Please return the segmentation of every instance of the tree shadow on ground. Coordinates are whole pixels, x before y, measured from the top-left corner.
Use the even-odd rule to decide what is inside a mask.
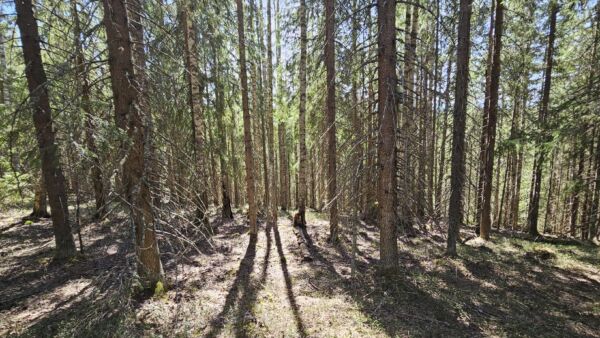
[[[419,331],[435,336],[444,336],[460,334],[472,336],[483,336],[478,326],[466,324],[460,319],[452,306],[421,290],[418,285],[403,272],[390,276],[381,275],[374,269],[360,271],[360,277],[353,281],[344,277],[337,272],[336,267],[340,260],[345,261],[346,259],[320,247],[313,240],[307,229],[302,229],[303,235],[306,240],[309,251],[314,260],[312,266],[325,272],[317,273],[311,277],[327,289],[338,290],[351,296],[358,305],[362,313],[372,320],[380,324],[388,335],[393,336],[412,334]]]
[[[118,297],[123,289],[122,279],[114,274],[126,274],[125,254],[128,250],[128,241],[124,240],[125,232],[108,234],[102,232],[100,227],[84,228],[85,248],[85,255],[80,255],[69,261],[58,264],[52,260],[54,240],[50,221],[24,225],[2,233],[0,241],[7,254],[4,267],[0,271],[0,314],[10,317],[16,313],[27,319],[27,323],[13,322],[17,327],[2,327],[6,335],[37,336],[75,335],[69,329],[77,329],[78,334],[83,334],[87,336],[100,335],[95,328],[105,328],[110,323],[105,320],[95,320],[104,316],[114,318],[118,316],[113,305],[108,308],[107,298]],[[79,320],[87,316],[91,317],[83,323]],[[102,307],[107,313],[100,311]]]
[[[600,325],[600,316],[590,308],[595,302],[591,297],[600,290],[600,283],[575,270],[568,270],[552,265],[552,260],[524,259],[519,256],[502,255],[492,251],[479,251],[459,260],[466,268],[468,275],[451,271],[437,271],[430,274],[456,288],[459,292],[453,296],[455,302],[464,304],[466,312],[493,327],[497,327],[506,333],[519,332],[524,335],[577,336],[595,336]]]
[[[274,231],[275,239],[277,250],[279,256],[281,268],[285,282],[287,298],[293,313],[295,323],[298,334],[298,336],[303,337],[307,337],[305,325],[300,315],[298,304],[297,304],[293,289],[292,279],[288,270],[287,260],[285,256],[281,241],[280,234],[277,228],[275,226]]]
[[[204,337],[216,337],[223,329],[226,322],[227,316],[232,315],[237,302],[237,310],[235,314],[235,319],[234,328],[236,335],[244,337],[249,335],[245,330],[245,324],[246,320],[252,320],[247,315],[255,302],[257,290],[255,285],[251,284],[251,275],[254,267],[254,263],[256,256],[256,247],[258,236],[255,234],[250,234],[248,244],[244,256],[240,263],[236,276],[227,294],[223,308],[217,316],[216,315],[210,324],[211,329]]]
[[[408,335],[445,336],[484,336],[489,334],[510,335],[516,332],[525,336],[547,335],[552,336],[595,336],[600,325],[600,317],[594,306],[593,296],[600,287],[600,283],[578,271],[560,268],[536,259],[527,260],[521,251],[518,255],[500,254],[492,250],[463,246],[463,258],[451,259],[442,257],[443,243],[427,242],[426,246],[433,254],[422,255],[416,250],[420,244],[400,245],[400,273],[393,276],[382,276],[371,266],[359,266],[358,279],[352,280],[338,273],[342,267],[349,267],[349,258],[344,249],[313,241],[307,229],[302,236],[306,239],[313,260],[311,277],[332,292],[341,292],[351,296],[365,315],[379,324],[389,336]],[[597,257],[591,254],[584,255],[583,260],[593,260]],[[320,229],[316,227],[307,227],[315,235]]]

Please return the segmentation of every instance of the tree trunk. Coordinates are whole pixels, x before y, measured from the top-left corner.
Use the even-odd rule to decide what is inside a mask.
[[[497,0],[496,13],[494,24],[494,34],[493,45],[489,47],[493,49],[491,61],[490,74],[490,83],[488,111],[483,113],[487,116],[487,124],[484,128],[485,141],[483,145],[483,162],[481,162],[483,169],[480,179],[482,183],[481,213],[480,226],[480,237],[485,240],[489,240],[491,227],[491,199],[494,165],[494,149],[495,145],[497,117],[499,93],[499,83],[501,64],[501,43],[503,28],[503,16],[504,8],[501,0]]]
[[[202,97],[203,88],[197,55],[196,44],[195,30],[192,19],[190,17],[190,4],[186,1],[181,9],[181,17],[184,36],[184,49],[186,72],[188,91],[188,102],[192,119],[193,142],[196,183],[194,194],[194,202],[196,210],[196,222],[206,225],[208,224],[208,219],[206,215],[206,211],[208,206],[208,195],[207,191],[208,183],[206,176],[206,153],[203,126]]]
[[[397,202],[396,193],[396,113],[396,88],[397,84],[396,69],[396,41],[395,36],[396,30],[395,21],[396,5],[395,1],[383,0],[377,0],[378,46],[378,91],[379,95],[378,110],[379,121],[378,132],[378,196],[380,239],[380,265],[383,270],[395,270],[398,266],[398,256],[395,207]]]
[[[30,216],[37,218],[47,218],[51,216],[47,211],[47,196],[46,189],[44,183],[42,173],[37,181],[35,185],[33,206],[33,210]]]
[[[243,4],[242,0],[236,0],[237,9],[238,43],[239,53],[240,75],[242,94],[242,102],[244,129],[245,163],[246,167],[246,189],[248,204],[249,205],[248,214],[250,229],[250,234],[256,234],[258,230],[257,227],[257,213],[255,199],[254,168],[252,137],[252,122],[249,109],[248,96],[248,88],[246,68],[246,51],[244,31],[244,23]]]
[[[465,178],[465,155],[464,151],[466,112],[468,91],[470,46],[470,38],[471,0],[460,0],[459,20],[458,29],[457,62],[457,70],[455,92],[455,99],[453,117],[453,135],[450,185],[451,183],[451,192],[449,206],[449,220],[448,230],[447,249],[446,253],[451,256],[456,256],[456,242],[459,236],[459,229],[463,222],[463,190]]]
[[[491,0],[490,16],[488,36],[488,49],[485,73],[485,83],[484,104],[482,120],[482,131],[480,140],[479,167],[477,179],[476,206],[476,214],[475,218],[476,222],[476,234],[480,236],[480,226],[483,198],[485,169],[486,143],[487,135],[486,130],[488,129],[489,107],[491,93],[491,69],[493,61],[494,45],[495,16],[497,0]]]
[[[576,173],[574,177],[575,185],[574,190],[571,197],[570,222],[570,234],[573,238],[576,236],[577,224],[579,210],[580,198],[579,194],[581,189],[582,183],[582,177],[584,169],[585,163],[585,148],[576,146],[575,152],[578,153],[578,160],[577,169]]]
[[[31,0],[15,1],[17,16],[17,24],[19,28],[22,45],[24,61],[26,66],[25,71],[31,100],[33,107],[33,120],[41,159],[43,179],[46,186],[51,212],[52,222],[56,246],[55,257],[59,260],[73,256],[76,251],[69,222],[68,205],[64,175],[60,162],[60,153],[55,140],[55,136],[47,86],[47,80],[42,60],[39,42],[40,38]]]
[[[85,117],[85,124],[86,144],[91,156],[90,166],[91,164],[90,174],[95,200],[95,209],[94,218],[101,218],[105,212],[105,195],[100,160],[95,141],[95,126],[93,117],[93,113],[91,109],[90,88],[83,50],[81,38],[81,29],[76,0],[71,0],[71,14],[73,22],[75,53],[75,63],[78,81],[81,88],[81,104]]]
[[[441,133],[440,155],[439,166],[435,197],[436,205],[436,218],[441,217],[442,212],[442,191],[445,178],[446,152],[447,132],[448,118],[450,107],[450,89],[451,85],[452,63],[451,58],[448,63],[446,78],[446,87],[444,96],[445,106],[444,111],[444,115]],[[453,49],[451,45],[449,50],[449,54],[452,54]]]
[[[223,118],[225,114],[225,96],[223,84],[219,76],[221,71],[220,64],[220,51],[216,45],[214,40],[211,40],[211,45],[213,52],[213,61],[214,71],[213,73],[215,85],[215,97],[216,119],[217,127],[219,134],[219,156],[220,168],[221,184],[222,210],[221,214],[223,219],[233,219],[233,215],[231,207],[230,191],[230,187],[227,164],[226,154],[227,152],[226,129],[223,122]]]
[[[271,175],[271,182],[270,186],[271,190],[269,211],[267,220],[270,225],[275,226],[277,225],[278,210],[278,190],[276,164],[276,156],[274,136],[273,100],[273,63],[271,22],[271,0],[267,0],[267,88],[267,128],[269,156],[269,164]]]
[[[307,17],[305,0],[300,0],[299,12],[300,28],[300,56],[299,73],[300,77],[299,82],[300,90],[299,107],[299,157],[299,161],[298,184],[297,188],[298,192],[298,210],[302,223],[306,225],[305,213],[307,193],[306,174],[307,163],[306,136],[306,123],[305,119],[306,109],[306,75],[307,53]]]
[[[548,138],[545,135],[545,127],[547,118],[551,83],[551,78],[553,65],[554,43],[555,37],[556,19],[559,7],[555,2],[550,2],[550,28],[548,41],[548,45],[546,51],[546,60],[544,82],[543,86],[541,103],[538,118],[538,122],[541,127],[544,141]],[[546,153],[540,141],[537,145],[532,175],[532,187],[530,197],[528,216],[528,227],[530,236],[537,236],[539,233],[537,228],[539,211],[540,195],[542,176],[542,171]]]
[[[116,121],[118,126],[126,127],[131,144],[126,151],[126,156],[123,162],[123,184],[125,200],[130,208],[135,238],[138,273],[144,287],[153,288],[156,283],[164,279],[162,266],[154,226],[154,216],[148,176],[150,170],[148,160],[151,147],[150,137],[151,123],[145,100],[145,56],[143,46],[143,30],[141,22],[141,7],[139,2],[133,1],[127,5],[121,0],[103,0],[105,13],[104,22],[106,27],[110,70]]]
[[[336,107],[335,102],[335,23],[334,0],[325,0],[325,58],[327,91],[326,102],[327,143],[328,147],[327,153],[328,161],[328,195],[330,231],[329,238],[330,242],[334,243],[338,241],[338,232],[337,197],[336,174],[336,134],[335,111]]]

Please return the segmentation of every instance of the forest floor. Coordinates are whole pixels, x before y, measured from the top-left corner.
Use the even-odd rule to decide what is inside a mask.
[[[249,236],[241,214],[228,222],[215,221],[218,225],[212,238],[183,255],[170,254],[168,247],[163,249],[163,259],[170,286],[166,292],[139,299],[123,297],[127,247],[126,233],[113,224],[89,224],[82,229],[85,254],[61,266],[51,261],[53,242],[50,220],[22,222],[24,211],[14,211],[0,216],[0,336],[87,336],[172,336],[230,337],[234,336],[289,337],[490,336],[600,337],[600,256],[597,246],[573,241],[534,241],[508,234],[494,233],[493,241],[484,243],[476,239],[459,246],[459,259],[444,258],[445,234],[435,231],[399,241],[401,273],[386,281],[377,272],[378,232],[376,227],[362,224],[358,234],[357,278],[351,279],[351,240],[346,233],[338,246],[327,244],[328,223],[324,214],[308,213],[306,231],[301,238],[294,232],[287,215],[280,214],[278,227],[266,231],[263,224],[257,237]],[[468,239],[473,229],[465,229],[462,236]]]

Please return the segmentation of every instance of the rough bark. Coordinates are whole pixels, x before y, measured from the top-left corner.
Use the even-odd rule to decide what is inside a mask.
[[[240,77],[241,81],[244,137],[246,176],[246,193],[249,207],[248,212],[250,231],[251,234],[256,234],[258,230],[257,227],[257,213],[255,199],[254,168],[252,137],[252,119],[250,114],[248,98],[248,84],[246,66],[246,51],[244,29],[244,23],[243,4],[242,0],[236,0],[237,10],[238,43],[239,53]]]
[[[37,218],[46,218],[51,217],[47,210],[47,195],[46,190],[43,179],[42,173],[35,184],[34,193],[33,208],[32,212],[30,216]]]
[[[492,185],[494,166],[494,158],[499,92],[499,84],[501,65],[501,52],[503,28],[504,8],[501,0],[497,0],[497,5],[494,26],[494,32],[493,45],[489,47],[493,49],[491,61],[489,95],[488,111],[483,113],[487,116],[487,125],[485,125],[483,133],[485,135],[482,152],[484,161],[479,164],[483,167],[482,175],[480,179],[482,183],[481,210],[481,217],[479,221],[480,227],[480,237],[486,240],[490,238],[491,222],[491,199]]]
[[[397,80],[395,68],[396,64],[396,41],[395,36],[396,30],[395,21],[396,5],[395,1],[383,0],[377,0],[378,48],[378,115],[379,119],[378,132],[378,145],[377,149],[378,159],[378,196],[380,239],[380,267],[385,270],[395,270],[398,266],[398,255],[395,206],[397,201],[396,192],[396,135],[395,131],[396,125],[396,93]]]
[[[457,70],[455,92],[455,98],[453,116],[453,136],[450,183],[451,187],[449,209],[447,249],[446,253],[451,256],[456,256],[456,242],[459,236],[459,230],[463,222],[463,190],[465,179],[465,152],[464,154],[466,112],[468,95],[470,44],[470,38],[471,0],[460,0],[458,31],[457,60]]]
[[[306,174],[307,170],[306,130],[306,75],[307,53],[307,17],[305,0],[300,0],[299,14],[300,26],[300,48],[299,81],[300,85],[299,112],[298,127],[299,125],[299,161],[298,184],[297,188],[298,194],[298,211],[301,217],[302,223],[306,224],[305,214],[307,194]]]
[[[69,221],[68,204],[64,174],[61,166],[59,149],[56,143],[47,85],[47,80],[42,60],[39,42],[40,38],[31,0],[16,0],[17,24],[19,28],[25,65],[25,73],[33,109],[33,119],[42,166],[43,179],[46,186],[51,212],[52,222],[56,246],[55,257],[59,260],[73,256],[76,251]]]
[[[195,30],[192,18],[190,18],[190,6],[189,2],[185,1],[180,9],[181,22],[184,38],[184,50],[186,71],[186,75],[188,90],[188,102],[192,120],[194,159],[194,169],[196,177],[196,182],[194,194],[194,202],[196,210],[196,222],[206,225],[209,221],[205,214],[208,206],[208,196],[207,189],[208,183],[206,175],[206,160],[205,141],[203,123],[203,115],[202,98],[203,86],[199,66],[199,62],[197,54]]]
[[[267,220],[269,225],[273,226],[277,226],[278,208],[278,186],[277,181],[276,158],[274,135],[273,101],[273,60],[272,43],[271,20],[271,0],[267,0],[267,5],[267,108],[266,110],[268,147],[269,161],[269,165],[271,176],[271,181],[270,186],[271,190],[269,211]]]
[[[141,20],[141,4],[137,1],[131,1],[127,5],[121,0],[103,0],[105,15],[104,20],[109,48],[109,61],[116,121],[126,128],[131,143],[125,151],[126,155],[123,161],[123,186],[125,201],[130,209],[133,229],[135,236],[135,247],[137,259],[137,269],[142,285],[146,288],[153,288],[156,283],[165,280],[156,237],[149,175],[150,167],[149,162],[151,146],[151,118],[147,110],[145,94],[145,55],[143,45],[143,30]],[[120,82],[123,78],[127,81]]]

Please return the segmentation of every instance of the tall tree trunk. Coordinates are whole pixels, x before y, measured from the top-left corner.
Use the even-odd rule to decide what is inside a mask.
[[[538,118],[538,122],[542,127],[543,140],[547,140],[545,128],[547,118],[551,83],[551,78],[553,65],[554,43],[555,37],[556,19],[559,7],[553,0],[550,4],[550,28],[548,40],[548,45],[546,51],[546,60],[544,82],[542,92],[542,96]],[[532,174],[532,190],[531,188],[528,216],[528,227],[530,236],[537,236],[539,233],[537,228],[538,224],[539,207],[543,165],[545,160],[546,152],[542,147],[542,144],[537,144],[536,151]]]
[[[439,218],[443,212],[442,207],[442,191],[445,178],[446,152],[447,132],[448,118],[450,107],[450,89],[451,85],[452,63],[451,58],[448,62],[446,78],[446,85],[444,97],[445,104],[443,121],[441,133],[440,155],[438,176],[435,196],[436,204],[436,218]],[[448,54],[452,54],[453,47],[451,46]]]
[[[91,107],[90,92],[90,88],[83,50],[81,38],[81,28],[78,9],[76,0],[71,0],[71,14],[73,22],[75,53],[75,63],[78,81],[81,88],[81,103],[82,109],[85,115],[85,124],[86,144],[91,156],[90,166],[91,164],[90,174],[95,200],[95,207],[94,218],[98,219],[104,215],[105,211],[105,197],[102,173],[100,160],[95,141],[95,125],[93,119],[93,113]]]
[[[379,100],[378,105],[379,109],[378,144],[377,150],[378,156],[378,196],[380,239],[380,265],[383,270],[395,270],[398,266],[398,256],[395,207],[397,202],[396,191],[396,117],[396,89],[397,83],[396,70],[396,28],[395,21],[396,5],[395,1],[383,0],[377,0],[378,46],[378,86]]]
[[[466,113],[469,76],[470,38],[471,0],[460,0],[458,32],[457,59],[457,71],[455,91],[455,99],[453,117],[453,137],[451,167],[451,192],[448,212],[449,216],[447,247],[447,254],[453,256],[457,255],[456,248],[456,242],[459,236],[459,229],[463,222],[463,190],[465,178],[465,158],[464,148]]]
[[[215,45],[214,41],[211,41],[213,45],[212,46],[214,58],[213,62],[214,68],[215,93],[217,128],[219,132],[219,153],[222,199],[222,218],[227,219],[233,219],[233,214],[231,208],[230,187],[226,155],[227,151],[226,134],[226,129],[223,122],[223,117],[225,114],[225,98],[224,87],[219,75],[221,71],[220,64],[219,51]]]
[[[122,170],[125,200],[131,211],[135,239],[138,273],[144,287],[153,288],[156,283],[164,279],[162,266],[156,237],[149,178],[149,152],[151,145],[150,138],[151,122],[145,100],[145,56],[143,46],[143,30],[141,20],[142,5],[136,0],[126,4],[121,0],[103,0],[105,14],[104,21],[106,29],[109,54],[111,79],[115,109],[115,119],[118,126],[126,127],[131,143],[126,152]]]
[[[414,108],[415,96],[414,72],[416,60],[416,51],[418,10],[418,6],[410,6],[406,8],[405,37],[405,52],[403,73],[404,81],[404,110],[402,113],[402,120],[403,142],[402,146],[404,154],[404,160],[403,173],[401,173],[404,193],[412,197],[401,200],[401,218],[405,232],[410,234],[414,232],[413,227],[413,221],[416,203],[413,201],[412,196],[417,196],[415,184],[415,179],[418,179],[415,171],[413,146],[416,129]]]
[[[181,9],[181,17],[184,36],[184,48],[187,81],[189,106],[192,118],[193,144],[195,165],[196,183],[194,194],[194,202],[196,210],[196,221],[204,225],[208,225],[208,219],[206,215],[206,211],[208,207],[208,192],[207,194],[208,181],[206,175],[206,154],[203,123],[202,99],[203,87],[199,66],[196,47],[196,39],[193,21],[190,17],[190,3],[186,0]]]
[[[494,26],[494,33],[493,46],[489,47],[493,49],[490,70],[490,94],[488,107],[488,111],[483,113],[487,116],[487,124],[484,129],[485,139],[483,151],[483,162],[480,164],[484,167],[480,179],[482,181],[481,218],[479,221],[480,227],[480,237],[485,240],[489,240],[491,227],[491,199],[494,165],[494,149],[495,145],[497,117],[499,93],[499,82],[501,66],[501,53],[503,25],[503,19],[504,7],[501,0],[497,0],[497,5]]]
[[[486,130],[488,129],[489,107],[491,92],[491,69],[493,61],[494,45],[495,16],[496,12],[496,4],[497,0],[491,0],[490,16],[488,36],[488,49],[485,73],[485,85],[484,104],[482,120],[482,131],[480,139],[479,167],[477,179],[476,206],[476,213],[475,218],[476,222],[476,234],[480,235],[480,224],[483,200],[484,192],[483,194],[484,185],[486,146],[487,137]]]
[[[242,102],[244,129],[245,163],[246,167],[246,188],[248,204],[249,204],[248,215],[251,234],[256,234],[258,230],[257,227],[257,213],[255,199],[254,168],[252,138],[252,122],[249,109],[248,96],[248,88],[246,68],[246,51],[244,31],[244,23],[243,4],[242,0],[236,0],[237,9],[238,43],[239,53],[240,75],[242,94]]]
[[[330,229],[329,240],[333,243],[338,242],[338,232],[337,197],[336,174],[336,136],[335,109],[336,109],[335,100],[335,23],[334,0],[325,0],[325,58],[327,90],[326,103],[327,139],[328,151],[327,149],[328,165],[328,200],[330,215],[329,214]]]
[[[300,50],[299,81],[300,85],[299,112],[299,119],[298,123],[299,127],[299,161],[298,184],[297,188],[298,196],[298,210],[302,224],[306,224],[305,215],[307,193],[306,174],[307,163],[306,136],[306,85],[307,44],[307,17],[305,0],[300,0],[299,14],[300,26]]]
[[[37,22],[33,13],[33,6],[31,0],[16,0],[17,24],[20,31],[24,61],[26,66],[25,71],[31,101],[33,105],[33,120],[41,159],[43,179],[46,186],[50,207],[56,247],[55,256],[58,260],[73,256],[76,251],[69,222],[68,205],[64,174],[61,166],[59,149],[56,143],[47,85],[47,79],[43,65],[39,43],[40,39]]]
[[[278,190],[276,164],[276,156],[274,136],[273,100],[273,60],[272,43],[271,20],[271,0],[267,0],[267,88],[267,128],[269,156],[269,164],[271,176],[271,180],[270,189],[271,187],[270,203],[268,215],[268,223],[273,226],[277,226],[278,208]]]

